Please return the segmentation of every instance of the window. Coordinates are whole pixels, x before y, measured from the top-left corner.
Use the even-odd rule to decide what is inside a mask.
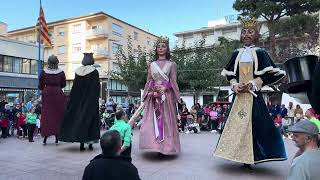
[[[147,42],[146,40],[147,45],[151,45],[151,38],[149,37],[147,37]]]
[[[62,46],[58,46],[58,54],[65,54],[66,52],[66,46],[64,45]]]
[[[37,60],[31,60],[31,74],[36,75],[37,74],[38,66]]]
[[[22,59],[20,58],[14,58],[13,65],[13,72],[16,73],[21,73],[21,68],[22,70],[21,66],[22,68]]]
[[[6,72],[12,72],[12,69],[13,57],[4,56],[3,71]]]
[[[123,28],[120,26],[116,24],[112,24],[112,32],[114,35],[121,36],[123,35]]]
[[[91,26],[92,31],[93,30],[96,30],[101,29],[101,26],[99,25],[95,25]]]
[[[3,70],[4,56],[2,55],[0,55],[0,72],[4,71]]]
[[[134,40],[138,41],[138,33],[136,32],[134,32]]]
[[[113,66],[112,70],[118,72],[120,71],[120,68],[118,63],[114,63],[113,61],[112,68]]]
[[[66,64],[62,64],[60,63],[58,64],[59,68],[59,69],[64,70],[62,71],[66,72]]]
[[[54,40],[54,32],[53,31],[49,31],[48,35],[49,33],[49,37],[52,43]]]
[[[72,52],[75,53],[80,53],[81,51],[81,43],[75,43],[77,44],[73,44],[72,47]]]
[[[92,52],[93,51],[97,51],[99,49],[101,49],[99,48],[103,45],[99,44],[92,44],[91,47]]]
[[[114,43],[112,45],[112,52],[113,54],[117,54],[117,53],[122,47],[120,44]]]
[[[22,62],[22,73],[26,74],[30,74],[30,60],[28,59],[23,59]]]
[[[65,34],[65,28],[63,27],[59,27],[58,30],[58,35],[60,36],[64,36]]]
[[[73,25],[73,33],[80,33],[81,31],[81,24],[75,24],[77,25]]]
[[[53,55],[53,48],[49,48],[47,49],[46,47],[45,51],[47,59],[48,58],[52,55]]]

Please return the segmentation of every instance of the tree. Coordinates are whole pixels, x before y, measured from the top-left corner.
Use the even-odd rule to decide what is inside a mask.
[[[229,60],[234,49],[239,48],[241,43],[238,41],[230,41],[222,37],[219,38],[219,43],[215,45],[209,47],[205,46],[205,40],[203,40],[196,42],[194,47],[190,48],[177,48],[172,52],[174,60],[177,64],[178,76],[178,83],[181,90],[184,91],[189,90],[197,92],[204,91],[214,91],[214,87],[228,84],[225,80],[220,74],[223,68]]]
[[[316,12],[320,10],[320,0],[236,0],[233,5],[233,8],[241,13],[242,16],[248,16],[257,18],[262,17],[266,20],[269,28],[270,46],[271,53],[274,57],[276,42],[275,37],[275,33],[274,29],[270,28],[284,16],[292,16],[307,13],[312,13]]]
[[[147,75],[147,60],[150,55],[139,47],[138,46],[138,51],[136,55],[133,51],[132,40],[131,36],[128,36],[127,49],[127,53],[124,52],[123,48],[119,48],[115,58],[117,59],[119,66],[119,70],[115,71],[113,71],[111,76],[112,78],[117,80],[124,84],[128,87],[128,94],[131,95],[131,93],[136,93],[140,91],[143,88],[146,81]]]
[[[316,53],[316,48],[318,44],[319,30],[319,23],[318,15],[311,15],[304,14],[300,15],[295,15],[288,18],[281,19],[270,27],[276,34],[277,38],[276,42],[277,42],[276,54],[280,62],[285,62],[284,61],[294,57],[300,56],[311,53],[314,54]]]
[[[195,43],[195,47],[191,48],[177,48],[172,51],[172,60],[176,62],[177,66],[177,82],[181,91],[192,91],[196,93],[203,91],[208,91],[212,92],[216,91],[215,87],[228,84],[224,77],[220,75],[222,68],[226,65],[230,58],[233,51],[241,46],[240,41],[230,41],[222,37],[221,37],[218,44],[209,47],[205,46],[205,41],[203,40]],[[114,71],[111,78],[119,80],[122,83],[128,86],[129,93],[137,92],[141,89],[143,89],[146,82],[147,74],[147,66],[148,60],[154,60],[154,54],[146,52],[144,49],[138,48],[138,55],[132,54],[132,45],[131,37],[128,37],[128,42],[127,47],[128,53],[125,53],[121,47],[116,55],[119,65],[119,71]]]

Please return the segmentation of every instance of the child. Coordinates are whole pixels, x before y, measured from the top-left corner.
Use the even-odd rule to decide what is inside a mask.
[[[26,119],[26,116],[23,114],[25,113],[18,112],[17,115],[17,127],[18,131],[22,130],[23,132],[23,137],[24,139],[27,135]],[[22,137],[22,132],[20,133],[18,133],[18,139],[21,135]]]
[[[110,129],[111,130],[117,130],[120,134],[122,138],[122,142],[121,155],[122,156],[131,158],[131,126],[126,122],[128,122],[128,118],[126,117],[126,113],[122,110],[118,110],[116,113],[116,117],[117,121],[116,122]]]
[[[277,114],[276,118],[274,119],[274,123],[276,127],[280,128],[282,125],[282,118],[281,114]]]
[[[213,107],[211,111],[209,113],[209,127],[212,131],[210,132],[214,133],[218,131],[218,124],[219,126],[218,119],[218,112],[217,112],[215,107]]]
[[[27,115],[26,121],[27,123],[28,130],[28,134],[29,142],[34,142],[33,137],[36,125],[37,119],[37,114],[35,112],[35,107],[33,107]]]
[[[36,129],[34,135],[35,136],[39,135],[40,137],[41,129],[41,122],[40,124],[41,118],[41,114],[38,114],[36,122]]]
[[[2,132],[1,138],[7,138],[7,129],[9,124],[8,115],[5,113],[1,113],[0,125]]]
[[[186,132],[187,134],[192,133],[200,133],[200,126],[196,121],[194,118],[195,117],[191,115],[187,115],[186,126]]]
[[[288,127],[289,127],[291,123],[291,118],[290,120],[288,116],[285,116],[282,120],[282,126],[281,130],[284,137],[285,138],[289,137],[288,136],[287,131],[288,133]]]

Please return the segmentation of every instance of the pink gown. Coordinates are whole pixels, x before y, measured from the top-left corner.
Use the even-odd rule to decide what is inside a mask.
[[[180,144],[179,134],[177,124],[177,111],[176,104],[180,97],[179,89],[176,80],[176,63],[172,61],[166,60],[158,60],[151,63],[148,73],[147,82],[145,86],[144,93],[142,99],[145,105],[144,110],[144,115],[142,120],[142,124],[140,130],[140,141],[139,143],[140,149],[145,150],[156,152],[159,152],[166,155],[172,155],[180,153],[181,149]],[[168,89],[164,92],[160,93],[160,96],[154,96],[152,92],[156,91],[154,87],[160,84]]]

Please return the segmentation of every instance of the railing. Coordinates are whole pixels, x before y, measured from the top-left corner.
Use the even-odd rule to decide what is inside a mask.
[[[95,54],[93,54],[94,56],[95,57],[105,57],[109,56],[109,51],[108,53],[107,49],[103,48],[98,48],[96,49],[92,49],[91,52]]]
[[[107,37],[107,34],[105,30],[103,29],[92,29],[88,30],[88,31],[86,35],[88,35],[86,36],[90,38],[91,37],[95,37],[99,36],[103,37]]]

